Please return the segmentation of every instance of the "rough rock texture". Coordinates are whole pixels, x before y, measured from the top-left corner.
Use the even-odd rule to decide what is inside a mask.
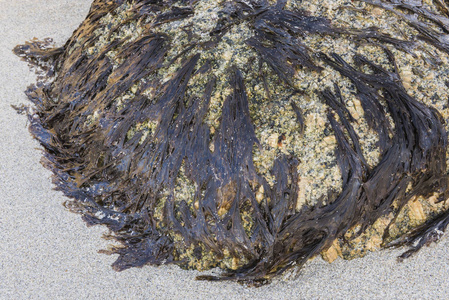
[[[51,48],[51,41],[31,41],[15,48],[16,53],[41,70],[38,83],[26,91],[34,106],[25,109],[31,122],[30,130],[46,149],[43,164],[53,171],[55,185],[75,201],[65,204],[72,210],[81,213],[88,224],[106,224],[111,230],[111,237],[122,244],[104,252],[121,254],[113,267],[118,270],[149,264],[176,263],[184,267],[202,270],[217,266],[227,270],[218,277],[204,276],[199,279],[228,279],[260,284],[296,265],[302,266],[308,259],[320,253],[330,262],[338,256],[353,258],[380,247],[407,244],[413,247],[402,256],[407,257],[441,236],[449,220],[447,205],[447,81],[447,11],[445,3],[365,1],[349,7],[343,2],[257,1],[98,1],[93,2],[89,15],[62,48]],[[379,23],[380,17],[391,21]]]

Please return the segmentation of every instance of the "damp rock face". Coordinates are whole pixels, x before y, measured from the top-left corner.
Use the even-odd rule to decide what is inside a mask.
[[[439,239],[449,222],[447,161],[449,45],[449,9],[443,1],[351,1],[314,1],[276,0],[219,1],[95,0],[85,20],[63,47],[53,48],[50,40],[28,42],[15,48],[14,52],[40,70],[37,84],[30,86],[26,93],[34,105],[25,109],[30,121],[30,131],[45,149],[43,165],[53,171],[54,184],[71,199],[65,206],[82,215],[87,224],[105,224],[119,245],[105,252],[119,255],[112,268],[119,270],[151,264],[177,263],[182,267],[204,270],[219,266],[224,272],[216,276],[199,276],[208,280],[225,279],[260,285],[319,254],[329,262],[339,257],[351,259],[380,248],[407,244],[411,247],[401,258],[409,257],[423,246]]]

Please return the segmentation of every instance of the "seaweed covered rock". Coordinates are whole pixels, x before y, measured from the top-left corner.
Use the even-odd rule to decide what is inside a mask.
[[[354,1],[349,5],[343,1],[250,0],[246,1],[128,0],[95,0],[87,17],[63,47],[53,48],[50,40],[34,40],[15,48],[14,52],[41,70],[38,82],[26,91],[34,106],[26,108],[30,122],[30,131],[45,149],[43,165],[53,171],[55,185],[71,199],[65,206],[80,214],[89,225],[104,224],[111,230],[110,236],[121,244],[103,252],[119,254],[113,268],[119,270],[151,264],[177,263],[182,267],[203,270],[219,267],[226,271],[219,275],[198,277],[210,280],[234,280],[259,285],[321,253],[330,262],[339,256],[350,259],[380,248],[407,244],[412,247],[401,257],[408,257],[424,245],[439,239],[449,222],[447,160],[448,100],[449,10],[442,1]]]

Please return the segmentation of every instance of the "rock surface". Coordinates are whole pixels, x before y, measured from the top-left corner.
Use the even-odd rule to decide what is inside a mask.
[[[338,256],[353,258],[382,246],[420,242],[403,256],[409,256],[425,244],[439,238],[447,223],[446,191],[447,129],[447,90],[443,79],[447,73],[447,50],[444,43],[446,17],[433,6],[410,3],[392,5],[381,2],[358,3],[356,7],[346,7],[338,1],[314,6],[294,1],[213,2],[209,1],[158,3],[95,0],[88,17],[62,48],[51,48],[48,41],[33,41],[14,50],[32,64],[42,67],[40,83],[26,92],[36,107],[27,109],[31,131],[46,149],[44,165],[53,171],[55,185],[75,201],[66,203],[90,224],[106,224],[121,244],[108,252],[121,254],[113,267],[118,270],[146,264],[176,263],[201,270],[219,266],[230,271],[218,277],[204,276],[203,279],[230,279],[259,284],[320,253],[330,262]],[[421,14],[435,24],[414,20],[408,12]],[[391,11],[375,18],[380,8]],[[381,24],[380,28],[369,27],[374,23]]]

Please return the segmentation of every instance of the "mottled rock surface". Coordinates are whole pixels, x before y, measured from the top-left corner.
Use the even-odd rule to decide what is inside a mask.
[[[46,149],[44,165],[53,171],[55,185],[74,201],[66,204],[69,208],[82,214],[88,224],[106,224],[111,230],[111,236],[122,244],[105,252],[121,254],[113,267],[118,270],[149,264],[177,263],[184,267],[202,270],[218,266],[228,271],[219,277],[205,276],[201,279],[230,279],[259,284],[320,253],[330,262],[338,256],[353,258],[382,247],[407,243],[414,245],[403,257],[409,256],[425,244],[439,239],[447,224],[447,81],[447,10],[444,3],[361,1],[348,6],[344,1],[302,3],[298,1],[94,1],[89,15],[62,48],[51,48],[50,41],[32,41],[14,50],[41,71],[39,81],[26,92],[34,107],[26,109],[31,123],[30,130]]]

